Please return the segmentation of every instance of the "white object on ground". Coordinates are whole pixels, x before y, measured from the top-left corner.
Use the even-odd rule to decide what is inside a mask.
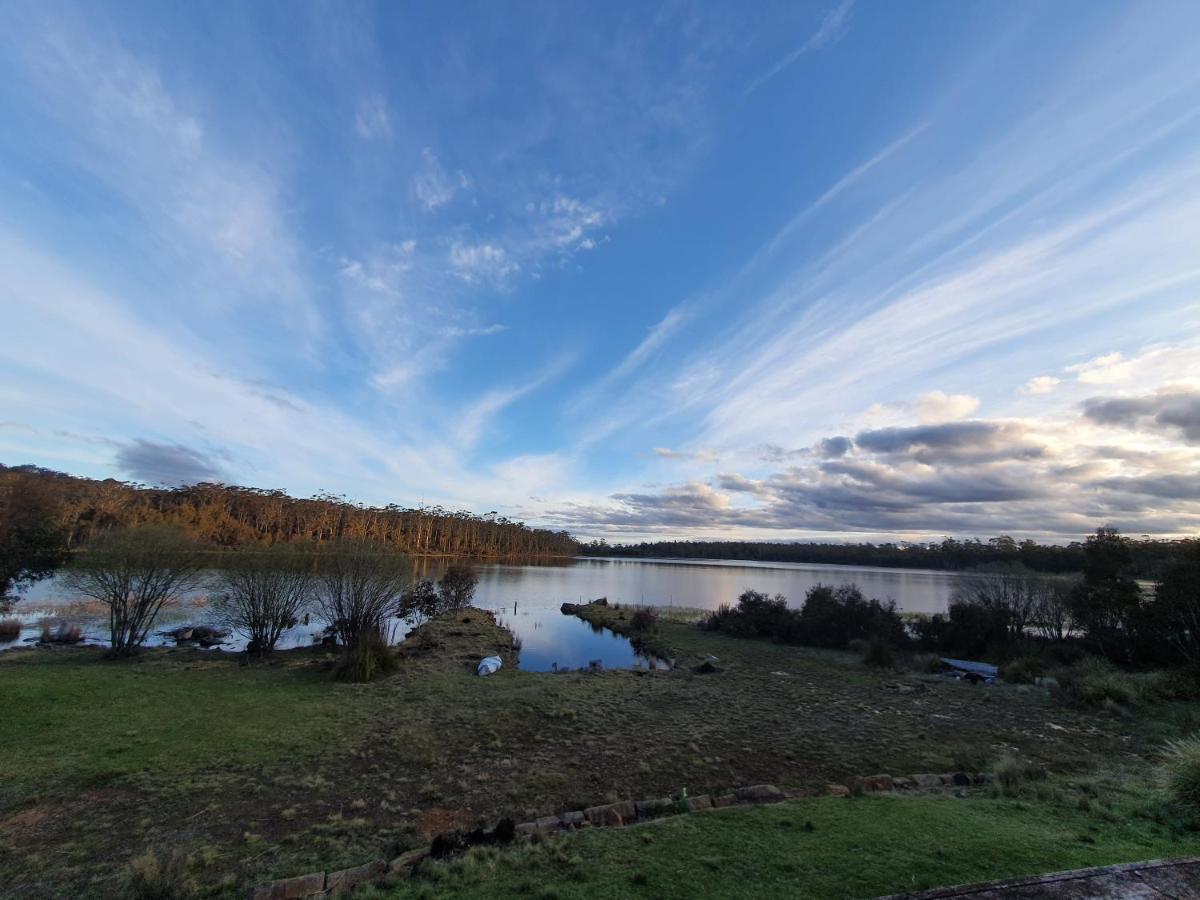
[[[491,656],[481,660],[477,669],[477,675],[482,676],[486,676],[494,673],[500,669],[502,665],[502,659],[498,656]]]

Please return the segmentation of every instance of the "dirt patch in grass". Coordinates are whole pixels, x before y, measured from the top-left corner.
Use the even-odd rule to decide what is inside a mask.
[[[435,807],[422,811],[417,817],[415,823],[415,832],[425,840],[430,840],[436,836],[449,833],[473,825],[475,817],[469,810],[452,810],[439,807]]]

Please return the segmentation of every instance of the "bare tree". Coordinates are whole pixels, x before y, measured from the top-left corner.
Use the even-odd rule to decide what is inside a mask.
[[[1043,638],[1053,641],[1061,641],[1069,637],[1076,624],[1072,610],[1072,591],[1074,584],[1073,579],[1062,576],[1033,576],[1034,588],[1036,595],[1032,624]]]
[[[446,610],[458,610],[466,607],[471,603],[478,583],[478,576],[472,568],[466,564],[457,563],[449,567],[442,576],[438,583],[438,590],[442,601],[441,606]]]
[[[120,657],[130,656],[143,644],[164,604],[200,587],[203,583],[202,564],[193,545],[179,529],[158,525],[144,525],[105,533],[97,537],[76,557],[67,573],[65,582],[74,592],[106,604],[109,609],[111,654]]]
[[[969,604],[990,611],[994,621],[1011,639],[1022,640],[1032,628],[1047,639],[1062,640],[1069,634],[1074,624],[1070,607],[1071,580],[1033,572],[1019,565],[986,566],[960,578],[953,597],[956,602]]]
[[[314,554],[286,545],[276,545],[264,551],[247,550],[236,553],[217,577],[213,606],[220,620],[245,637],[249,655],[263,657],[271,654],[283,632],[296,625],[300,617],[312,603],[315,584]]]
[[[315,590],[318,608],[341,644],[352,649],[363,639],[380,640],[389,621],[401,611],[401,599],[408,581],[409,565],[406,557],[378,544],[365,541],[334,541],[329,550],[319,553]]]

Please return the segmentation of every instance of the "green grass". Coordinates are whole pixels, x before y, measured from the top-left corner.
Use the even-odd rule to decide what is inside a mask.
[[[419,876],[373,895],[390,898],[429,897],[494,898],[539,896],[565,898],[681,897],[706,896],[757,898],[787,896],[842,898],[863,897],[1111,863],[1196,854],[1200,841],[1192,834],[1181,836],[1154,819],[1142,798],[1128,796],[1129,811],[1081,810],[1069,792],[1057,800],[1010,800],[979,796],[870,796],[850,800],[834,798],[792,801],[775,806],[728,810],[673,818],[651,826],[585,831],[510,850],[475,850],[464,859],[428,865]]]
[[[8,792],[19,789],[20,783],[44,785],[64,779],[84,785],[136,772],[151,771],[165,775],[185,772],[200,766],[249,765],[317,750],[335,734],[343,704],[338,688],[330,684],[327,675],[288,668],[260,668],[250,671],[191,652],[173,658],[158,654],[128,663],[101,659],[101,651],[77,650],[68,652],[11,653],[0,662],[0,677],[3,681],[4,726],[0,731],[0,753]]]
[[[96,650],[13,650],[0,654],[0,885],[40,896],[121,896],[120,871],[148,850],[165,860],[177,849],[202,861],[191,873],[209,896],[241,896],[251,884],[391,855],[429,840],[431,821],[487,825],[507,816],[521,820],[616,800],[722,792],[737,786],[771,782],[785,789],[812,790],[851,774],[940,772],[987,766],[1008,752],[1058,778],[1120,769],[1114,783],[1148,783],[1161,743],[1200,728],[1200,705],[1188,700],[1118,711],[1066,704],[1043,691],[1010,687],[976,688],[923,675],[869,670],[855,655],[743,640],[661,620],[655,630],[679,663],[673,672],[536,674],[508,665],[489,679],[472,675],[479,657],[511,652],[509,636],[475,613],[442,619],[402,649],[396,674],[364,686],[334,682],[331,657],[318,650],[282,653],[271,666],[244,667],[228,656],[160,649],[126,662],[105,662]],[[582,843],[563,858],[582,857],[593,881],[624,888],[637,873],[598,846],[595,866]],[[598,832],[566,841],[633,841],[695,827],[682,822],[605,836]],[[738,870],[740,854],[708,848],[691,862]],[[895,820],[879,826],[878,847],[909,839],[909,827]],[[1102,794],[1086,798],[1098,828],[1125,833],[1107,818]],[[1036,825],[1050,801],[1035,797],[1024,814]],[[707,656],[719,657],[717,674],[692,671]],[[1065,852],[1046,866],[1063,869],[1077,860]],[[658,857],[639,842],[639,857]],[[545,865],[568,865],[552,853]],[[571,882],[574,863],[559,873]]]

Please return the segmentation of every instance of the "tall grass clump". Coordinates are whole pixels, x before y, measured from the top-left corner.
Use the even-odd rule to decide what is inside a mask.
[[[67,644],[73,644],[81,642],[84,637],[82,630],[79,626],[70,624],[66,622],[60,622],[53,626],[48,623],[42,626],[40,638],[40,643]]]
[[[126,871],[127,896],[136,900],[179,900],[194,896],[196,887],[188,872],[188,857],[176,849],[164,860],[151,850],[131,860]]]
[[[1200,733],[1194,733],[1186,737],[1167,742],[1163,752],[1162,769],[1167,793],[1173,801],[1193,812],[1200,812]]]
[[[19,636],[22,627],[20,620],[14,618],[0,620],[0,642],[10,642],[16,640]]]
[[[397,668],[397,659],[379,632],[366,632],[353,644],[348,647],[336,664],[335,673],[336,680],[359,683],[369,682],[392,672]]]
[[[1002,758],[996,763],[993,773],[995,783],[1002,794],[1009,797],[1018,796],[1027,782],[1043,780],[1048,776],[1044,768],[1027,762],[1013,756],[1009,755]]]

